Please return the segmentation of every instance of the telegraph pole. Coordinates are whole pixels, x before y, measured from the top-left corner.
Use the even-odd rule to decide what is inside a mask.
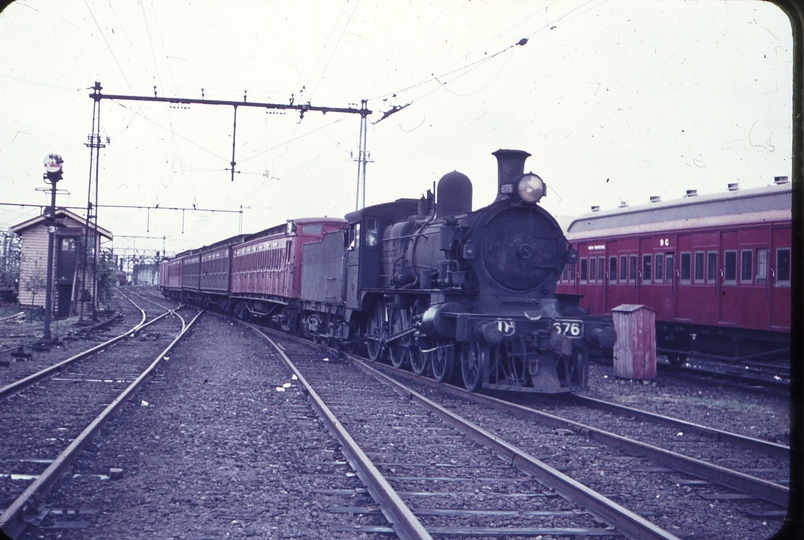
[[[49,215],[45,221],[48,231],[48,243],[45,300],[44,327],[43,336],[45,341],[51,341],[51,332],[50,328],[52,312],[52,302],[53,260],[54,242],[56,230],[55,208],[56,204],[57,183],[62,179],[63,174],[62,169],[63,159],[57,154],[49,154],[44,160],[44,164],[46,171],[43,177],[44,181],[51,185],[51,203],[48,212]]]

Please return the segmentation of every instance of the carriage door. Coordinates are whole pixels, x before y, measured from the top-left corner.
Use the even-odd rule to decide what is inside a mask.
[[[639,239],[639,246],[637,290],[637,303],[649,306],[655,310],[655,306],[653,280],[653,237],[647,237]]]
[[[617,263],[618,259],[617,250],[617,245],[616,241],[608,241],[606,244],[606,252],[604,294],[604,312],[610,315],[612,307],[616,307],[615,297],[617,278]]]
[[[771,330],[790,330],[791,298],[791,228],[773,228],[772,232],[770,260],[771,275],[769,281],[771,305]]]
[[[691,289],[692,277],[692,235],[679,235],[676,253],[675,283],[676,291],[676,318],[682,320],[690,320],[691,316],[693,301],[693,293]]]
[[[740,308],[740,299],[743,290],[737,288],[738,276],[741,270],[741,257],[750,257],[750,251],[745,255],[740,253],[738,241],[738,233],[734,231],[721,233],[722,259],[723,263],[719,273],[720,281],[720,292],[718,296],[719,308],[719,322],[727,324],[736,324]],[[751,265],[749,261],[748,266],[749,278]]]

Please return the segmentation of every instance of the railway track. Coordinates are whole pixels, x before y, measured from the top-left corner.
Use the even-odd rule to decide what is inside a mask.
[[[41,505],[42,498],[67,471],[82,449],[102,426],[152,374],[158,364],[185,333],[195,319],[189,322],[175,310],[160,307],[161,314],[146,322],[146,311],[137,306],[142,315],[142,320],[111,339],[58,362],[0,388],[0,412],[6,435],[0,443],[3,471],[0,475],[0,509],[0,528],[11,537],[17,537],[28,524],[39,524],[51,510]],[[104,352],[115,346],[119,352],[112,363],[104,361]]]
[[[569,404],[553,405],[554,414],[467,392],[382,365],[369,363],[354,357],[353,361],[369,371],[390,371],[411,386],[397,389],[418,403],[414,387],[422,395],[438,395],[438,403],[447,409],[458,410],[473,423],[489,431],[481,439],[509,441],[513,445],[530,450],[547,464],[607,494],[613,502],[618,502],[655,521],[658,517],[666,530],[680,534],[698,536],[728,530],[730,515],[743,515],[759,530],[768,527],[758,538],[770,533],[784,521],[789,495],[789,447],[604,402],[572,396]],[[705,507],[717,506],[724,513],[723,522],[707,533],[707,525],[686,522],[681,509],[694,506]],[[543,445],[546,436],[558,441],[562,451],[555,451],[552,444]],[[598,475],[612,478],[605,481],[590,475],[590,462]],[[656,494],[641,500],[633,495],[634,491]],[[507,451],[496,448],[494,452],[505,456]],[[625,476],[629,480],[625,485],[617,485]],[[437,415],[438,404],[433,404],[432,411]],[[535,431],[534,420],[543,426]],[[504,422],[499,421],[502,413],[507,416]],[[508,456],[514,464],[520,459]]]
[[[676,538],[673,534],[660,528],[612,500],[578,482],[454,412],[458,407],[440,405],[407,387],[397,386],[392,393],[386,385],[395,384],[389,378],[381,382],[374,377],[383,377],[370,366],[358,363],[367,372],[359,373],[350,362],[323,360],[326,352],[284,336],[271,338],[304,384],[310,384],[310,397],[321,402],[322,417],[329,417],[330,429],[340,437],[351,463],[379,506],[376,524],[362,526],[361,531],[379,534],[393,532],[403,538],[423,538],[447,534],[467,537],[536,536],[540,535],[648,538]],[[341,510],[353,513],[367,512],[371,507],[352,507]],[[342,431],[347,431],[352,442],[344,442]]]
[[[657,369],[663,373],[676,374],[694,378],[705,378],[721,383],[730,384],[745,390],[773,393],[783,392],[790,393],[790,371],[789,366],[775,366],[747,365],[739,366],[708,363],[704,362],[689,361],[683,365],[675,366],[661,363],[657,363]]]
[[[563,431],[564,435],[577,435],[660,463],[675,470],[699,478],[685,484],[700,486],[721,486],[767,502],[780,508],[786,508],[789,496],[789,469],[790,447],[774,443],[688,422],[683,420],[578,395],[563,396],[557,400],[546,400],[539,397],[524,398],[537,405],[528,407],[493,397],[469,393],[459,388],[438,386],[427,381],[426,387],[433,387],[464,400],[535,421]],[[768,513],[780,518],[785,514],[777,510]],[[730,499],[731,495],[725,494],[723,499]]]

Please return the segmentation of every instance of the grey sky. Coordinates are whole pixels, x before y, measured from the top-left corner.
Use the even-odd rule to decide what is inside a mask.
[[[343,107],[368,99],[374,123],[394,105],[412,104],[368,129],[367,204],[420,195],[444,174],[456,169],[473,179],[475,208],[494,200],[496,164],[490,153],[499,148],[518,148],[533,154],[525,166],[543,177],[550,188],[543,205],[558,215],[578,215],[595,205],[614,208],[622,199],[633,205],[646,203],[650,194],[675,199],[692,187],[703,193],[725,190],[730,181],[749,187],[769,184],[775,175],[790,175],[792,39],[788,19],[774,4],[756,1],[601,1],[334,1],[234,0],[227,2],[146,0],[138,1],[27,0],[10,4],[0,16],[0,202],[45,204],[42,158],[54,151],[66,160],[61,205],[86,207],[92,105],[89,88],[99,80],[107,94],[151,95],[201,98],[238,100],[286,103],[290,98],[320,106]],[[101,134],[112,141],[101,153],[100,204],[238,209],[244,205],[243,232],[260,230],[294,216],[341,215],[354,209],[359,115],[269,114],[259,109],[238,109],[236,180],[230,182],[232,107],[193,106],[182,110],[163,104],[101,101]],[[98,223],[116,233],[116,249],[161,250],[162,240],[127,239],[122,236],[166,236],[168,253],[211,242],[238,233],[238,215],[100,209]],[[37,214],[38,209],[0,206],[0,229]]]

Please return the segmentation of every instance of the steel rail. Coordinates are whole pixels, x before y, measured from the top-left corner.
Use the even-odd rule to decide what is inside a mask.
[[[605,410],[619,414],[624,414],[671,426],[676,428],[706,436],[718,441],[726,442],[742,448],[764,453],[771,457],[782,459],[790,459],[790,447],[788,446],[742,435],[658,414],[576,394],[572,394],[571,399],[584,406]]]
[[[696,377],[708,377],[712,379],[733,383],[737,383],[748,386],[758,387],[767,390],[779,390],[790,393],[792,383],[788,380],[757,379],[735,374],[725,373],[692,367],[682,366],[675,367],[664,364],[657,364],[657,369],[663,371],[668,371],[671,373],[679,373]],[[766,372],[769,376],[771,374]]]
[[[383,513],[399,537],[406,540],[432,539],[430,534],[379,471],[303,376],[299,370],[280,347],[258,327],[245,323],[271,345],[295,374],[308,396],[313,406],[330,431],[341,443],[343,452],[372,496],[380,505]]]
[[[85,358],[122,340],[127,340],[139,331],[149,326],[164,317],[176,311],[170,310],[156,317],[150,321],[144,323],[146,316],[144,310],[137,306],[142,311],[143,319],[135,326],[123,333],[103,343],[97,345],[76,355],[5,386],[0,389],[0,401],[6,399],[43,380],[59,372],[68,365],[77,361]]]
[[[787,507],[790,493],[788,487],[667,450],[645,443],[607,432],[603,430],[537,410],[501,400],[490,396],[469,392],[453,386],[441,384],[431,380],[395,370],[393,374],[413,378],[418,382],[436,387],[454,395],[501,410],[526,417],[539,422],[559,428],[572,430],[588,438],[661,463],[679,471],[743,493],[747,493],[778,506]],[[354,359],[369,367],[362,359]],[[379,366],[390,371],[391,367]]]
[[[164,349],[141,375],[133,382],[111,403],[83,431],[54,461],[0,516],[0,530],[12,538],[17,538],[26,527],[25,517],[27,512],[36,509],[36,498],[46,494],[58,480],[68,469],[83,447],[100,429],[103,425],[140,387],[148,378],[167,353],[173,348],[200,316],[204,311],[200,311],[189,323],[185,322],[184,318],[177,314],[182,324],[182,329],[169,345]]]
[[[599,519],[615,527],[618,532],[633,540],[665,539],[663,540],[678,539],[675,535],[660,528],[644,518],[605,497],[482,428],[468,421],[413,390],[355,356],[346,354],[357,366],[381,381],[386,383],[411,400],[422,405],[477,442],[490,448],[509,461],[518,469],[533,476],[566,498],[582,506]]]
[[[155,305],[163,309],[171,310],[171,308],[167,308],[158,302],[131,290],[126,292],[135,296],[145,301]],[[119,291],[119,289],[116,291],[122,296],[128,300],[128,301],[134,303],[129,299],[127,298],[125,294]],[[184,304],[180,303],[176,308],[173,308],[173,310],[177,310],[184,306]]]

